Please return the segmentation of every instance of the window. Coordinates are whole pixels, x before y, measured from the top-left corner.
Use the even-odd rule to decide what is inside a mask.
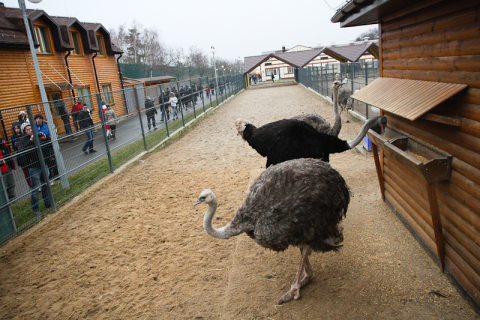
[[[271,76],[272,72],[272,69],[266,69],[266,74],[267,76]]]
[[[92,107],[90,97],[89,89],[88,88],[84,88],[82,89],[78,89],[78,101],[82,103],[86,103],[89,109]]]
[[[113,104],[113,97],[112,92],[111,85],[102,85],[102,97],[104,101],[108,104]]]
[[[71,40],[71,42],[74,48],[75,49],[70,52],[74,55],[81,55],[81,50],[79,33],[77,32],[70,32]]]
[[[99,51],[99,56],[105,56],[105,51],[104,47],[103,38],[101,35],[96,35],[97,42]]]
[[[50,48],[50,43],[48,33],[48,29],[44,27],[35,26],[35,30],[38,41],[40,45],[36,50],[37,52],[42,53],[52,53],[51,46]]]
[[[325,60],[330,58],[329,57],[321,57],[321,60]]]
[[[288,67],[288,73],[294,73],[294,67]]]
[[[265,66],[269,66],[273,64],[271,63],[265,63]]]

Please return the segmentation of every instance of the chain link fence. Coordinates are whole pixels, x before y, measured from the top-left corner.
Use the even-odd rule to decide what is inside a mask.
[[[310,67],[297,69],[296,81],[314,90],[324,96],[332,98],[333,92],[332,86],[338,73],[342,82],[344,82],[343,89],[348,91],[352,94],[366,86],[379,77],[379,69],[378,60],[367,62],[363,61],[352,63],[335,63],[317,67]],[[364,103],[355,100],[352,106],[353,110],[368,119],[373,116],[369,110],[369,106]]]
[[[203,113],[219,105],[227,99],[246,87],[242,74],[218,77],[218,88],[213,78],[205,77],[145,87],[141,84],[131,85],[117,91],[107,91],[97,94],[86,94],[73,98],[8,108],[0,110],[0,152],[0,167],[1,171],[0,188],[0,245],[29,228],[62,205],[142,152],[150,149]],[[168,101],[172,95],[178,99],[176,107]],[[48,110],[53,120],[48,122]]]

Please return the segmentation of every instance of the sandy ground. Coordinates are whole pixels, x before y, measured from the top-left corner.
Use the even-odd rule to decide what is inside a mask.
[[[34,232],[18,237],[0,249],[0,319],[303,319],[480,319],[381,199],[372,156],[365,156],[354,150],[331,156],[331,165],[342,174],[352,191],[353,195],[344,224],[345,244],[340,253],[316,254],[311,256],[314,273],[313,281],[303,289],[301,299],[276,307],[276,302],[289,288],[300,259],[299,249],[291,248],[281,254],[266,250],[245,235],[226,240],[210,238],[201,227],[206,206],[191,207],[203,188],[211,188],[220,200],[214,224],[219,227],[230,221],[252,181],[264,168],[266,161],[236,135],[234,119],[243,117],[258,125],[308,112],[316,112],[333,122],[333,109],[324,100],[299,85],[248,89],[201,122],[182,137],[164,149],[151,154],[85,197]],[[351,139],[356,136],[361,125],[344,115],[340,138]]]

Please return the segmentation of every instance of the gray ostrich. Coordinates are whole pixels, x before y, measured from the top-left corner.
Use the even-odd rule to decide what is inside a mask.
[[[258,244],[266,248],[276,251],[283,251],[291,245],[299,247],[301,254],[301,263],[290,290],[279,299],[279,304],[300,298],[300,288],[306,285],[314,274],[308,258],[312,251],[319,252],[338,251],[339,245],[343,240],[343,229],[339,224],[346,215],[350,197],[348,188],[342,176],[327,163],[317,159],[295,159],[271,166],[267,169],[255,180],[241,206],[236,210],[236,214],[231,222],[219,229],[213,227],[212,220],[218,204],[215,194],[209,189],[203,190],[193,205],[204,203],[209,205],[203,220],[203,226],[207,233],[213,237],[223,239],[227,239],[245,232],[249,236]]]
[[[338,94],[337,99],[341,109],[341,112],[346,111],[353,108],[354,99],[351,98],[352,92],[344,87],[342,87],[338,90]],[[345,78],[342,83],[344,85],[348,83],[348,78]],[[337,73],[337,78],[339,78],[339,76]]]
[[[341,121],[341,117],[338,108],[338,102],[339,98],[338,94],[340,87],[344,84],[337,79],[333,84],[333,99],[334,119],[334,123],[333,128],[328,121],[319,115],[315,114],[305,114],[293,117],[292,119],[300,120],[308,124],[318,131],[318,132],[327,134],[333,136],[338,137],[342,125]],[[337,73],[337,78],[340,76]]]

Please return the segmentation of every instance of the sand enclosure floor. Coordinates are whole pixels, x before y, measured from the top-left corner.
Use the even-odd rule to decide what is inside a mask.
[[[204,188],[211,188],[216,194],[220,203],[213,223],[218,228],[231,220],[253,179],[263,171],[266,161],[236,134],[233,121],[242,116],[257,126],[303,113],[318,113],[333,123],[333,109],[323,99],[299,85],[248,89],[204,119],[180,138],[162,150],[152,153],[86,196],[80,196],[76,202],[48,223],[11,241],[0,249],[0,319],[327,319],[479,319],[475,313],[381,199],[373,158],[353,150],[331,156],[330,164],[343,175],[352,192],[352,198],[344,224],[345,244],[339,253],[312,254],[311,259],[314,274],[312,282],[301,291],[301,299],[276,307],[277,300],[289,289],[300,260],[299,249],[291,248],[281,254],[265,250],[245,235],[226,240],[214,239],[206,234],[201,225],[206,205],[191,206]],[[356,136],[362,125],[343,113],[341,138],[350,140]]]

